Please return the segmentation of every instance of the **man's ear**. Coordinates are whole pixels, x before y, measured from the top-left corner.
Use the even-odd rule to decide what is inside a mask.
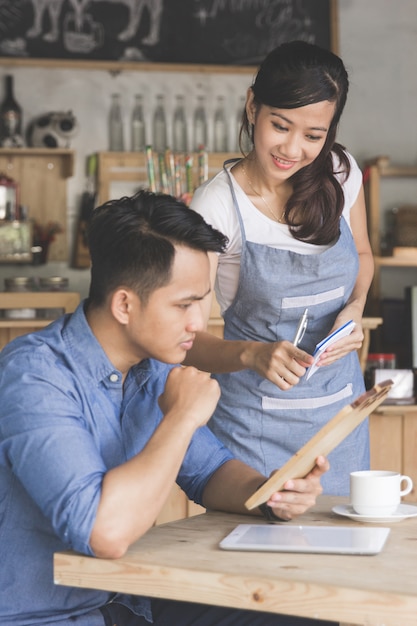
[[[119,288],[112,295],[110,304],[111,312],[114,318],[121,324],[126,325],[129,321],[129,317],[131,313],[132,309],[132,293],[129,289]]]

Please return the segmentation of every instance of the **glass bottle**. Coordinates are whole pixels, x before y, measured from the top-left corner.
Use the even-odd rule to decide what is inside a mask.
[[[214,140],[213,144],[215,152],[227,152],[228,143],[227,138],[227,130],[226,117],[224,105],[224,96],[218,96],[217,101],[217,105],[216,109],[214,113]]]
[[[123,121],[121,103],[121,97],[119,93],[113,93],[111,99],[112,98],[109,116],[109,151],[124,151],[124,136]]]
[[[180,95],[176,95],[176,107],[173,116],[173,148],[174,152],[187,152],[187,130],[186,117],[184,107],[184,96]]]
[[[20,106],[17,102],[14,96],[14,77],[11,75],[5,75],[5,96],[0,108],[0,145],[10,147],[23,145],[22,132],[22,110]]]
[[[131,151],[144,151],[146,143],[145,132],[145,128],[143,112],[142,95],[140,94],[136,94],[134,100],[134,104],[131,117]]]
[[[245,129],[242,129],[242,134],[240,138],[240,130],[242,126],[243,116],[244,111],[246,103],[246,99],[243,95],[240,99],[239,104],[236,115],[236,146],[235,148],[237,152],[241,151],[245,154],[248,154],[252,149],[252,143],[251,139],[247,133]]]
[[[204,96],[200,95],[197,99],[197,105],[194,113],[193,126],[194,134],[193,141],[193,145],[194,151],[198,152],[201,147],[207,148],[207,123],[206,114],[204,106]]]
[[[153,118],[153,148],[156,153],[164,153],[167,147],[167,132],[165,110],[165,106],[164,95],[160,94],[158,96]]]

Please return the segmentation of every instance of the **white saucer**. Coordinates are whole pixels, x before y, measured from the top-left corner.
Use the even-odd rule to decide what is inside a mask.
[[[380,517],[376,516],[368,516],[357,514],[350,505],[341,505],[333,507],[332,511],[336,514],[351,518],[353,520],[368,523],[392,523],[401,521],[405,519],[417,516],[417,506],[404,504],[400,504],[396,512],[389,516]]]

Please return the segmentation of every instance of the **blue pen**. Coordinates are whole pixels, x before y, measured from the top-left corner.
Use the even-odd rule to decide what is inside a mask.
[[[304,336],[307,327],[308,321],[308,309],[306,308],[299,321],[293,342],[293,346],[298,346]]]

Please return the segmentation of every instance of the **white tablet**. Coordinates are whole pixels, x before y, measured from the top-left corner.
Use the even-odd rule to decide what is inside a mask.
[[[220,542],[220,548],[227,550],[289,552],[373,555],[381,551],[391,530],[385,527],[329,526],[300,526],[296,525],[240,524]]]

